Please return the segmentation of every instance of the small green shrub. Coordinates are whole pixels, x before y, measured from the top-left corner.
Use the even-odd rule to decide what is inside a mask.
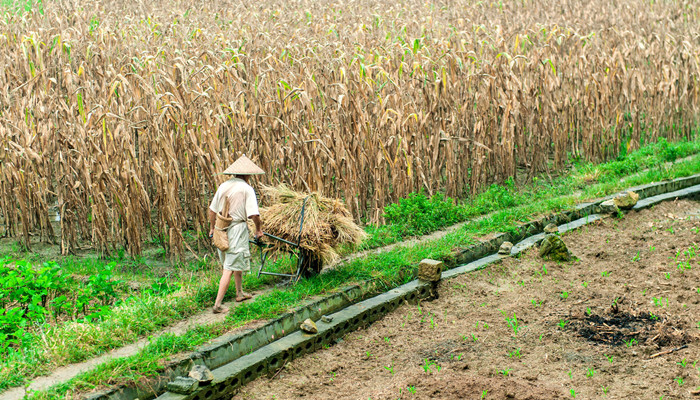
[[[394,225],[405,231],[410,235],[418,235],[425,234],[455,223],[464,220],[465,216],[463,208],[455,204],[452,198],[446,197],[440,193],[427,197],[422,191],[418,193],[413,193],[404,199],[400,199],[398,203],[391,204],[384,208],[386,223]]]
[[[518,194],[512,176],[501,185],[493,184],[483,193],[476,197],[473,202],[473,206],[478,209],[481,213],[487,213],[493,211],[515,206],[521,203],[518,198]]]
[[[0,262],[0,354],[6,354],[10,348],[17,348],[30,339],[30,326],[53,320],[81,320],[92,321],[100,319],[108,315],[113,305],[119,302],[119,298],[115,287],[123,282],[113,279],[113,264],[108,265],[91,276],[85,281],[80,281],[63,272],[55,262],[48,262],[35,269],[30,262],[22,260],[13,261],[4,257]]]
[[[669,144],[669,143],[665,138],[661,137],[658,142],[658,150],[661,160],[668,162],[673,162],[679,158],[681,152],[679,146],[674,143]]]

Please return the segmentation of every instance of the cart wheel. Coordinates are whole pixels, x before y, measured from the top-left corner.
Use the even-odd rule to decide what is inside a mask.
[[[311,252],[304,250],[303,261],[301,267],[301,275],[306,278],[310,277],[319,273],[323,267],[323,263],[321,258],[317,255]]]

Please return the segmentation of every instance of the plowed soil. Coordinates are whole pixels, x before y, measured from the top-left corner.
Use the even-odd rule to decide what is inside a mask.
[[[241,390],[234,399],[566,399],[570,398],[645,399],[691,399],[700,385],[700,347],[698,339],[700,315],[700,233],[700,203],[688,201],[663,203],[649,210],[630,213],[623,218],[607,218],[562,237],[578,260],[567,264],[540,260],[534,248],[517,258],[506,258],[497,265],[441,283],[439,299],[415,305],[405,304],[376,323],[348,335],[333,346],[287,364],[276,376],[258,379]]]

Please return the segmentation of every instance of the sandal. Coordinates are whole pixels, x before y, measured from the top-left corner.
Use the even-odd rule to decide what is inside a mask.
[[[223,306],[214,306],[212,311],[213,311],[214,314],[226,313],[230,310],[227,307]]]
[[[254,297],[250,294],[245,293],[241,296],[236,298],[236,302],[242,302],[253,298]]]

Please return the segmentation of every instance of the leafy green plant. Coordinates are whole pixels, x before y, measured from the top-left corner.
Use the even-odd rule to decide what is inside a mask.
[[[391,204],[385,207],[384,214],[387,223],[397,226],[406,231],[411,235],[421,235],[460,221],[465,218],[464,208],[455,205],[454,201],[440,193],[428,197],[422,192],[409,194],[408,198],[400,199],[398,203]]]
[[[641,252],[637,251],[636,255],[633,256],[631,260],[632,262],[636,262],[640,260],[641,258],[640,253]]]
[[[620,299],[619,297],[615,297],[611,303],[612,308],[613,307],[617,307],[618,305],[618,301],[619,303]]]
[[[516,358],[520,359],[521,357],[521,356],[520,352],[521,348],[518,348],[507,353],[510,358]]]
[[[392,376],[394,373],[394,369],[393,362],[392,364],[388,366],[384,366],[384,370],[385,368]]]
[[[54,262],[43,263],[38,269],[25,260],[12,261],[8,258],[1,258],[0,263],[0,354],[6,353],[10,347],[16,347],[29,338],[29,325],[42,324],[50,320],[64,319],[90,322],[101,319],[110,314],[110,307],[118,303],[117,287],[122,281],[113,279],[112,272],[114,264],[107,265],[84,281],[80,281],[62,272],[61,268]]]
[[[426,373],[430,373],[433,369],[437,372],[439,372],[441,368],[437,363],[433,361],[426,358],[422,367]]]
[[[659,297],[653,297],[652,299],[655,306],[660,307],[669,305],[668,304],[668,300],[667,298]]]
[[[154,296],[161,296],[170,294],[175,292],[181,288],[181,285],[174,281],[170,276],[166,276],[156,279],[150,286],[143,292]]]
[[[516,315],[514,312],[512,317],[508,317],[505,313],[504,311],[501,311],[504,317],[507,324],[512,330],[514,333],[514,335],[517,335],[520,328],[518,320]]]

